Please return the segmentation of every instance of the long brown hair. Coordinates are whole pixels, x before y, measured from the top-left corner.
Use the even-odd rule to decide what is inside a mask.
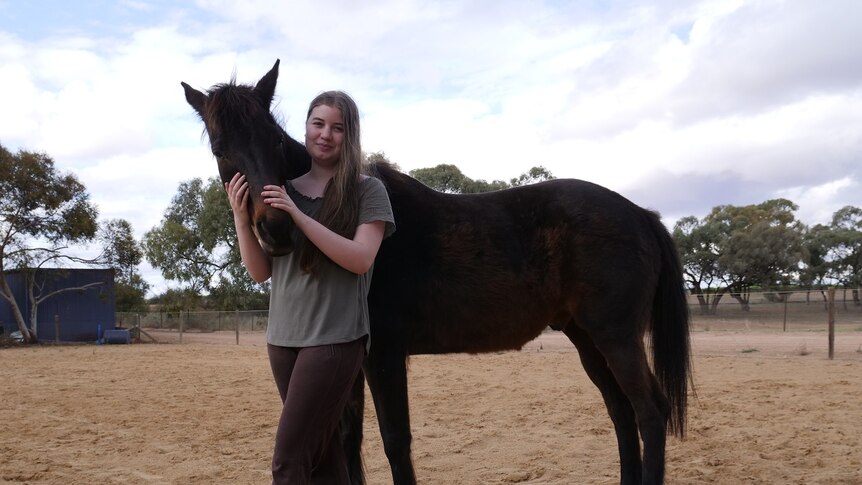
[[[310,103],[306,119],[306,124],[314,108],[321,105],[337,108],[341,112],[344,129],[344,136],[339,159],[335,167],[335,174],[324,190],[322,206],[317,216],[318,221],[331,230],[347,238],[353,238],[358,223],[359,211],[359,187],[360,177],[363,171],[363,159],[360,140],[359,108],[349,95],[341,91],[327,91],[316,96]],[[301,270],[314,274],[320,262],[326,256],[302,234],[298,246]]]

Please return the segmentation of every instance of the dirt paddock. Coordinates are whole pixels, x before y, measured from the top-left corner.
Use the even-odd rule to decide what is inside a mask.
[[[261,333],[243,334],[237,346],[234,333],[184,334],[184,344],[51,346],[0,349],[0,417],[0,483],[103,484],[268,484],[268,464],[280,402],[271,379]],[[732,332],[694,332],[696,398],[691,401],[687,439],[669,439],[667,454],[668,483],[783,483],[862,484],[862,331],[838,333],[835,360],[828,361],[826,333],[764,334]],[[571,345],[556,333],[546,333],[520,351],[480,355],[416,356],[410,359],[410,395],[415,466],[421,484],[523,483],[528,484],[617,483],[618,461],[614,433],[599,394],[587,378]],[[364,455],[369,484],[391,483],[369,397],[366,422]],[[178,335],[160,331],[153,335],[161,342],[178,341]]]

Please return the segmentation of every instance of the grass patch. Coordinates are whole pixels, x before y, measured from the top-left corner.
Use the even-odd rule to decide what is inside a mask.
[[[746,348],[741,350],[741,353],[750,353],[759,352],[759,349],[755,348]]]

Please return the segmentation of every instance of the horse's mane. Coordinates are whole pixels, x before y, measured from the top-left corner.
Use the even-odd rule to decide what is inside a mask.
[[[369,162],[365,164],[365,170],[368,175],[373,176],[377,178],[380,178],[385,175],[381,172],[397,172],[394,165],[387,161],[377,160],[378,161]]]
[[[253,122],[261,116],[269,117],[276,125],[281,126],[254,90],[253,86],[245,84],[237,84],[233,78],[229,83],[216,84],[207,91],[208,99],[203,117],[206,126],[210,127],[210,137],[216,137],[221,133],[213,133],[212,130],[233,131],[254,126]]]
[[[375,160],[377,161],[367,163],[365,167],[365,172],[369,175],[379,179],[384,182],[384,184],[388,186],[390,182],[394,182],[397,181],[403,184],[403,179],[410,177],[406,174],[402,173],[396,166],[390,162],[383,160]]]

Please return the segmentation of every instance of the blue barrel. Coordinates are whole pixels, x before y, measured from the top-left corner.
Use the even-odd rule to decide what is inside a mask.
[[[131,344],[131,338],[130,333],[128,329],[111,329],[104,331],[102,342],[106,344]]]

